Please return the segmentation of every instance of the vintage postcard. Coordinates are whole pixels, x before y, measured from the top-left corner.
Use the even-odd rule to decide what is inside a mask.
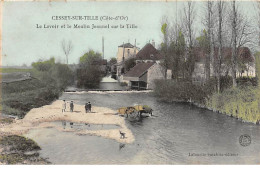
[[[127,165],[152,165],[156,164],[183,165],[249,164],[254,165],[260,164],[260,85],[259,81],[260,71],[260,2],[253,1],[113,1],[3,1],[0,6],[1,18],[1,54],[0,143],[0,165],[20,164],[27,165],[88,165],[92,164]]]

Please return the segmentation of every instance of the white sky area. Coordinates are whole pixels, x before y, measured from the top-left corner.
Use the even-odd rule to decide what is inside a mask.
[[[3,9],[3,40],[2,65],[5,66],[23,65],[24,64],[28,65],[40,59],[44,60],[54,56],[58,62],[65,63],[65,56],[61,47],[61,42],[63,39],[72,41],[73,49],[69,57],[69,64],[78,63],[80,57],[90,49],[97,51],[102,52],[102,35],[105,39],[105,59],[109,59],[112,57],[116,57],[118,46],[125,42],[129,42],[134,45],[134,40],[136,39],[138,47],[142,48],[148,42],[154,40],[157,46],[162,42],[161,23],[162,16],[167,15],[170,19],[175,20],[176,12],[176,2],[66,2],[4,2]],[[127,24],[134,24],[139,27],[136,29],[57,29],[37,29],[35,24],[56,24],[60,25],[65,24],[89,24],[104,25],[109,23],[110,25]],[[67,21],[61,20],[57,21],[51,20],[52,16],[128,16],[128,21],[101,21],[75,20]],[[255,2],[239,2],[240,8],[253,20],[255,20],[256,12]],[[197,17],[196,28],[198,33],[203,27],[200,20],[203,16],[204,2],[196,2]],[[178,2],[178,16],[181,12],[185,2]]]

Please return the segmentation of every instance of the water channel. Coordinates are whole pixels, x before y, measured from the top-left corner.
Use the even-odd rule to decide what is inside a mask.
[[[113,93],[109,92],[99,93],[74,93],[64,93],[59,99],[73,100],[74,102],[82,105],[89,101],[95,106],[107,107],[114,109],[124,106],[129,106],[139,104],[145,104],[150,106],[154,109],[153,116],[140,119],[141,120],[126,120],[127,126],[133,133],[135,137],[135,142],[131,144],[121,144],[116,141],[99,137],[86,135],[82,136],[76,135],[70,132],[60,132],[55,129],[51,128],[33,129],[25,135],[35,140],[42,147],[41,154],[44,157],[48,157],[53,164],[260,164],[260,126],[249,123],[243,123],[234,118],[224,115],[203,109],[184,103],[167,103],[158,101],[151,93]],[[251,144],[245,147],[240,145],[239,138],[242,134],[247,134],[251,136]]]

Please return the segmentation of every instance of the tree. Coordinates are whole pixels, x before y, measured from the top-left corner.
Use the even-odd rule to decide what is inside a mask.
[[[214,2],[210,0],[208,0],[207,3],[207,14],[206,21],[208,36],[207,35],[210,48],[208,50],[208,56],[206,57],[205,64],[205,68],[206,80],[207,82],[210,78],[210,65],[212,61],[214,58],[214,49],[213,32],[213,14],[213,4]]]
[[[254,42],[254,38],[255,32],[249,20],[245,17],[246,16],[240,12],[242,11],[239,11],[235,0],[231,3],[232,10],[231,11],[230,19],[232,34],[231,42],[232,46],[232,53],[231,60],[232,68],[231,66],[232,75],[233,87],[236,87],[237,86],[236,79],[236,71],[238,68],[238,56],[240,48],[244,46],[252,44]]]
[[[56,81],[58,87],[62,89],[64,89],[69,85],[73,83],[74,79],[74,74],[70,68],[67,66],[69,65],[57,63],[50,69],[50,73],[51,77],[53,77]]]
[[[51,58],[50,59],[45,61],[39,60],[38,62],[34,62],[31,64],[33,68],[34,68],[39,71],[48,71],[53,67],[51,66],[55,65],[55,58],[53,57]]]
[[[258,45],[260,45],[260,1],[257,1],[258,13],[257,19],[258,27]]]
[[[164,62],[162,63],[163,67],[164,69],[165,67],[165,80],[167,76],[167,68],[168,70],[170,66],[168,65],[170,64],[169,59],[170,61],[168,54],[168,45],[169,41],[168,43],[169,35],[169,24],[168,19],[165,15],[162,19],[161,23],[162,27],[161,25],[161,31],[163,35],[163,43],[161,45],[161,50],[164,55]]]
[[[68,65],[68,57],[72,50],[73,46],[71,41],[66,42],[63,38],[63,41],[61,43],[62,49],[66,57],[66,61]]]
[[[192,53],[193,51],[194,33],[194,23],[196,14],[195,9],[195,2],[189,1],[188,1],[184,7],[184,13],[183,22],[184,34],[186,38],[187,42],[188,48],[187,58],[185,62],[186,66],[188,80],[192,81],[191,80],[193,71],[194,71],[194,64],[195,66],[194,58]]]
[[[117,63],[117,59],[114,57],[113,57],[109,60],[109,64],[112,65]]]
[[[136,65],[136,61],[135,63],[136,58],[129,58],[131,59],[127,59],[125,62],[125,71],[127,72],[128,71]]]
[[[96,52],[93,50],[88,50],[90,51],[86,53],[82,56],[81,56],[79,61],[80,65],[81,65],[85,67],[91,65],[96,61],[98,61],[102,60],[102,56],[101,53]]]
[[[184,79],[186,74],[185,74],[187,70],[185,58],[185,53],[186,47],[185,38],[182,32],[180,30],[177,39],[177,44],[175,44],[175,55],[173,52],[174,57],[173,64],[173,69],[175,76],[176,80],[177,78],[177,81],[181,70],[182,78]],[[174,46],[174,44],[171,45]]]
[[[33,62],[32,65],[32,66],[38,71],[34,72],[34,76],[36,77],[45,83],[49,86],[51,85],[55,87],[55,88],[64,89],[69,85],[73,83],[74,78],[74,74],[70,68],[66,65],[65,64],[55,63],[55,58],[53,57],[48,60],[44,61]]]
[[[92,50],[88,50],[90,51],[86,53],[80,58],[79,64],[80,62],[80,67],[77,71],[77,86],[80,87],[90,88],[94,88],[98,86],[102,78],[102,74],[100,66],[100,62],[102,59],[102,55],[99,53]]]
[[[221,69],[223,54],[223,40],[222,36],[223,30],[223,18],[224,2],[221,0],[217,2],[218,18],[218,50],[217,63],[215,68],[217,73],[217,88],[218,94],[220,91],[221,79]]]

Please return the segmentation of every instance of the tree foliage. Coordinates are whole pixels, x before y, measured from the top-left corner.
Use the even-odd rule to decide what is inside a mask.
[[[161,28],[161,32],[163,33],[164,36],[166,34],[167,24],[168,23],[164,23]]]
[[[59,89],[64,89],[69,85],[73,83],[74,77],[73,71],[65,64],[55,63],[55,58],[53,57],[49,59],[50,60],[36,62],[32,63],[33,68],[36,70],[33,75],[45,83],[46,85],[53,86]]]
[[[93,88],[98,87],[99,84],[102,78],[101,66],[102,56],[101,54],[92,50],[88,50],[90,51],[86,53],[81,57],[80,58],[80,67],[77,71],[77,85],[78,87]]]
[[[49,71],[55,64],[55,58],[53,57],[51,58],[50,59],[45,61],[39,60],[38,62],[34,62],[31,64],[33,68],[34,68],[39,71]]]
[[[136,58],[131,58],[125,61],[125,71],[127,72],[128,71],[136,65],[136,61],[135,63]]]
[[[112,65],[117,63],[117,59],[114,57],[109,60],[109,64]]]
[[[203,28],[201,35],[198,37],[196,39],[198,43],[199,47],[201,47],[203,50],[204,51],[206,52],[209,51],[209,43],[208,34],[206,30],[204,29]]]
[[[80,62],[79,60],[80,65],[86,65],[84,66],[90,65],[95,61],[99,61],[103,58],[102,57],[101,53],[96,52],[93,50],[88,50],[90,51],[84,54],[84,55],[80,57]]]

